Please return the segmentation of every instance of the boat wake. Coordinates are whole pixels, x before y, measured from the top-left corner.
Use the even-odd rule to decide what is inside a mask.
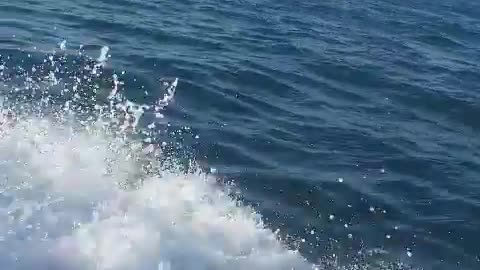
[[[106,69],[105,62],[108,58],[108,48],[104,47],[98,59],[67,55],[60,52],[41,57],[22,52],[20,57],[2,55],[0,59],[1,104],[0,131],[0,265],[2,269],[153,269],[157,270],[268,269],[314,269],[298,252],[287,249],[276,234],[264,226],[260,215],[232,198],[228,185],[219,185],[213,176],[205,174],[193,164],[187,172],[173,159],[161,159],[165,155],[166,143],[158,143],[154,127],[160,125],[154,120],[163,118],[163,111],[173,99],[178,79],[162,79],[158,89],[162,90],[153,104],[138,104],[121,96],[125,85],[121,73]],[[139,119],[147,114],[152,116],[145,126],[139,125]],[[67,44],[61,43],[60,47],[63,51]],[[144,134],[141,140],[134,134]]]
[[[78,132],[63,124],[59,125],[45,119],[32,118],[18,123],[13,127],[2,131],[0,142],[0,265],[6,269],[274,269],[311,269],[298,253],[286,249],[278,240],[276,235],[262,225],[261,217],[247,207],[243,207],[229,196],[228,190],[219,188],[214,179],[200,172],[184,173],[170,169],[153,174],[146,173],[142,166],[155,166],[154,161],[146,161],[145,152],[141,146],[127,142],[122,139],[109,137],[93,130]]]
[[[175,78],[159,78],[153,86],[145,77],[125,71],[117,71],[107,63],[110,57],[108,47],[83,46],[76,50],[68,50],[66,42],[61,42],[59,51],[44,53],[13,50],[0,52],[0,269],[99,270],[231,270],[351,269],[409,269],[400,264],[371,263],[374,256],[361,257],[348,266],[338,266],[336,258],[321,258],[316,266],[294,249],[295,240],[283,241],[279,232],[274,232],[263,224],[261,215],[238,200],[233,185],[220,182],[210,172],[205,174],[194,158],[177,155],[183,145],[168,137],[170,133],[198,137],[187,132],[176,132],[176,127],[169,122],[167,113],[174,99],[179,80]]]

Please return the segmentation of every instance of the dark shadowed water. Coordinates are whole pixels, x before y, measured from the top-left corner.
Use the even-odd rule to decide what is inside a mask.
[[[122,94],[138,103],[147,104],[159,98],[160,78],[179,78],[175,95],[163,113],[161,122],[175,134],[178,159],[195,159],[219,178],[233,181],[241,199],[260,213],[268,229],[279,233],[291,249],[298,248],[302,257],[327,269],[430,269],[435,270],[480,269],[480,29],[480,2],[471,0],[381,0],[352,1],[348,0],[221,0],[171,0],[1,0],[0,5],[0,69],[4,95],[27,80],[18,67],[30,70],[31,62],[41,63],[48,54],[62,47],[69,75],[83,73],[83,53],[97,59],[103,46],[109,47],[102,88],[112,88],[111,74],[118,74],[123,82]],[[207,260],[216,253],[181,254],[182,247],[177,247],[177,259],[207,261],[203,266],[175,266],[175,259],[168,266],[158,265],[158,269],[223,269]],[[224,268],[225,269],[271,269],[275,267],[257,261]],[[116,264],[98,266],[91,269],[134,269],[140,265],[113,260]],[[15,268],[6,254],[0,253],[0,261],[12,269],[29,269],[25,265]],[[0,236],[0,252],[13,242]],[[83,93],[101,82],[81,83]],[[210,251],[210,239],[194,243]],[[237,232],[215,228],[223,235]],[[16,255],[33,252],[18,248]],[[66,73],[53,69],[54,77]],[[139,120],[145,127],[150,120]]]

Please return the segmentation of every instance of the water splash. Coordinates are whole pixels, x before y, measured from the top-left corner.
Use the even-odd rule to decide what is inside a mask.
[[[104,70],[109,47],[103,47],[99,58],[94,60],[53,53],[45,57],[43,61],[14,62],[12,57],[0,58],[3,73],[0,77],[2,101],[0,123],[0,266],[5,269],[160,269],[164,270],[213,269],[310,269],[314,267],[297,252],[287,249],[276,234],[264,226],[260,215],[232,198],[228,186],[219,185],[216,180],[192,165],[187,173],[175,159],[164,159],[165,143],[155,144],[155,139],[139,140],[127,135],[129,131],[140,133],[145,131],[143,126],[137,129],[140,117],[147,112],[157,115],[172,102],[179,79],[161,79],[160,89],[164,90],[164,95],[151,104],[139,104],[122,97],[122,77]],[[148,130],[154,129],[157,123],[150,123]]]
[[[252,209],[233,199],[228,185],[221,185],[209,174],[204,173],[191,161],[187,171],[176,158],[166,155],[170,145],[160,139],[158,118],[164,118],[164,110],[173,102],[179,82],[177,78],[160,78],[157,91],[163,93],[149,105],[126,99],[124,92],[129,85],[124,76],[107,67],[109,47],[102,47],[98,58],[85,56],[83,45],[76,55],[68,55],[66,50],[41,56],[23,51],[0,55],[0,266],[4,269],[86,269],[145,270],[260,269],[408,269],[400,265],[386,266],[360,262],[347,266],[337,265],[335,258],[326,260],[315,266],[305,260],[299,252],[287,248],[277,232],[273,232],[264,225],[261,216]],[[140,126],[140,120],[144,115],[155,116],[147,126]],[[133,135],[146,135],[142,139]]]
[[[263,226],[260,216],[247,207],[242,207],[228,196],[228,191],[219,187],[214,180],[201,172],[182,174],[177,170],[163,170],[155,174],[148,174],[140,165],[155,166],[155,161],[143,157],[139,145],[123,139],[108,137],[93,128],[81,132],[75,131],[69,126],[44,119],[31,118],[3,131],[0,141],[0,166],[2,187],[0,198],[0,264],[7,269],[117,269],[311,269],[310,265],[297,253],[286,249],[278,240],[276,235]]]

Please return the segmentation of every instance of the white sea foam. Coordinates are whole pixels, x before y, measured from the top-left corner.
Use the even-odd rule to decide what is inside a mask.
[[[217,185],[213,179],[200,173],[184,174],[174,170],[164,170],[158,175],[147,175],[140,170],[141,152],[122,139],[108,138],[93,128],[88,131],[74,131],[73,127],[66,124],[56,124],[44,119],[29,118],[19,121],[14,127],[3,125],[0,129],[0,269],[111,269],[160,270],[269,269],[312,269],[311,265],[305,261],[299,253],[287,250],[276,237],[274,233],[262,225],[261,218],[250,209],[242,206],[228,196],[228,192]],[[126,182],[143,183],[136,187],[124,187]]]

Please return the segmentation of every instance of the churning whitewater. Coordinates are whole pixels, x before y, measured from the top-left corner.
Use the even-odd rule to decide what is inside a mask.
[[[297,252],[288,250],[275,233],[265,227],[259,215],[232,198],[228,186],[218,184],[214,177],[197,170],[186,172],[174,166],[175,160],[159,162],[164,150],[161,145],[149,144],[125,134],[135,128],[142,113],[149,110],[160,118],[159,113],[173,97],[177,80],[162,83],[165,93],[156,104],[138,106],[119,97],[119,76],[100,75],[108,50],[103,49],[98,61],[68,60],[66,56],[53,55],[29,67],[8,66],[9,57],[2,66],[3,100],[0,130],[0,264],[5,269],[44,269],[57,270],[90,269],[141,270],[286,269],[309,269],[313,267]],[[107,100],[116,98],[117,102],[96,103],[89,98],[82,99],[82,92],[95,90],[95,95],[100,95],[102,88],[98,80],[110,83]],[[21,91],[29,93],[29,99],[18,97]],[[82,68],[75,67],[82,62]],[[116,120],[118,125],[111,127]]]
[[[259,216],[247,208],[239,207],[237,203],[229,197],[227,192],[218,188],[213,179],[202,174],[184,174],[166,171],[156,176],[139,175],[139,152],[132,146],[126,147],[125,142],[90,132],[74,132],[67,126],[58,126],[46,120],[32,118],[18,123],[15,127],[2,130],[0,145],[1,194],[0,201],[0,263],[8,269],[272,269],[308,269],[308,265],[298,253],[286,250],[276,238],[275,234],[263,227]],[[144,182],[136,188],[125,187],[124,182],[134,179]]]

